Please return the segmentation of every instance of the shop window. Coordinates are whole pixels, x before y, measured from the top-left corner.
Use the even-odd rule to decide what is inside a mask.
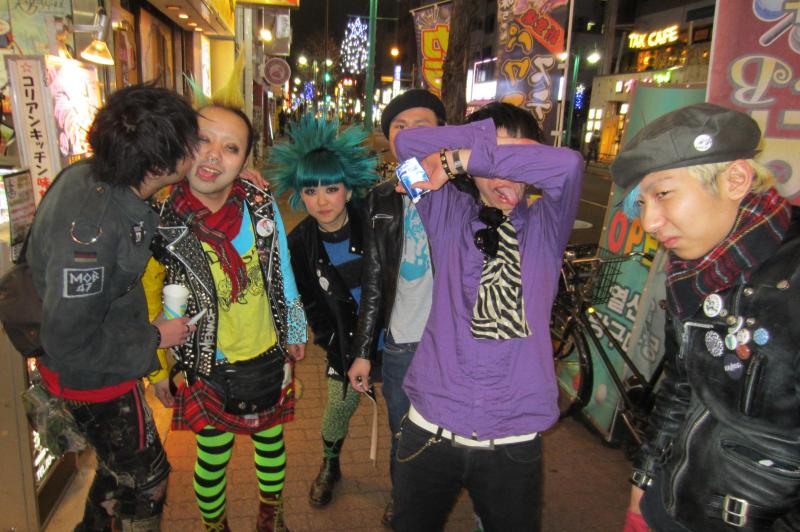
[[[492,60],[477,63],[475,66],[475,83],[481,83],[493,80],[495,76],[495,65],[496,61]]]
[[[693,43],[697,43],[710,41],[712,36],[712,26],[704,26],[706,27],[695,28],[692,39]]]

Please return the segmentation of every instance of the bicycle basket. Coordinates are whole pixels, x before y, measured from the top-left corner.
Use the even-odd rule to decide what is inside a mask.
[[[619,256],[613,254],[608,250],[604,248],[599,248],[598,256],[600,260],[598,269],[592,285],[592,304],[599,304],[606,303],[610,298],[610,289],[614,284],[620,272],[621,264],[629,258],[625,255]]]

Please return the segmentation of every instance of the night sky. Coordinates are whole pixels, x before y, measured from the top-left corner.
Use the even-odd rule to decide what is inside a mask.
[[[325,26],[325,14],[326,2],[329,6],[329,34],[336,43],[341,43],[349,15],[356,15],[369,16],[369,0],[300,0],[300,9],[292,11],[291,18],[293,30],[292,56],[298,56],[304,48],[307,39],[318,32],[323,34]]]
[[[294,67],[296,59],[306,48],[308,39],[324,32],[325,26],[325,13],[326,1],[329,6],[329,23],[328,32],[335,43],[340,44],[344,36],[346,25],[350,15],[369,16],[369,0],[300,0],[300,9],[291,11],[291,22],[293,30],[293,37],[290,62]],[[407,0],[378,0],[378,17],[405,17],[410,20],[410,16],[408,12]],[[390,47],[389,41],[394,41],[395,29],[395,21],[379,20],[377,25],[378,51]],[[379,54],[377,61],[379,71],[382,60]]]

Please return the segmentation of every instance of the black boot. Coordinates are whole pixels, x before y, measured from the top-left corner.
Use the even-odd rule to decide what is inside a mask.
[[[325,447],[325,455],[319,472],[311,487],[309,495],[309,500],[312,506],[317,507],[323,507],[330,503],[332,499],[334,484],[340,480],[341,476],[339,456],[343,442],[343,439],[332,443],[323,440]]]

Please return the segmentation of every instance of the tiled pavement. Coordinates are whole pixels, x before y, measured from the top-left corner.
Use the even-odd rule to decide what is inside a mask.
[[[389,435],[384,402],[379,392],[379,431],[378,458],[374,465],[368,458],[372,405],[364,398],[352,420],[350,432],[342,453],[342,479],[336,488],[333,502],[323,510],[310,507],[307,499],[308,489],[318,470],[322,454],[320,428],[325,398],[324,363],[322,351],[311,346],[304,361],[298,364],[297,374],[302,383],[302,395],[297,404],[295,421],[285,425],[285,437],[288,456],[287,477],[285,490],[286,522],[293,532],[356,531],[381,531],[380,517],[390,491],[388,471]],[[575,420],[567,419],[544,435],[544,485],[543,532],[608,532],[621,530],[627,502],[629,465],[620,450],[607,448]],[[169,482],[168,503],[165,510],[162,529],[167,532],[190,532],[202,530],[202,525],[193,499],[192,476],[195,447],[193,434],[168,430],[170,412],[149,395],[173,470]],[[254,530],[257,507],[257,491],[252,459],[253,449],[249,437],[237,437],[233,458],[229,467],[227,492],[229,521],[233,532]],[[47,532],[65,532],[71,530],[80,517],[84,497],[92,476],[92,458],[84,457],[80,471],[47,528]],[[470,499],[463,493],[450,517],[446,530],[468,532],[474,529]],[[288,228],[293,227],[301,218],[283,205],[281,210]]]
[[[285,426],[288,466],[286,486],[286,522],[293,532],[358,531],[381,531],[380,517],[390,490],[388,474],[389,434],[383,400],[379,397],[379,440],[377,464],[368,459],[372,406],[364,399],[351,422],[351,431],[342,453],[342,479],[336,488],[333,502],[323,510],[310,507],[307,499],[308,489],[318,470],[321,454],[319,430],[324,406],[324,364],[321,352],[313,347],[296,371],[303,384],[303,395],[298,402],[295,420]],[[609,532],[621,530],[627,498],[629,464],[620,450],[608,448],[576,421],[568,418],[544,435],[544,467],[545,473],[543,519],[543,532]],[[203,528],[193,499],[192,474],[195,448],[193,435],[189,432],[168,430],[169,413],[148,392],[173,470],[169,482],[168,503],[164,512],[163,531],[197,532]],[[256,484],[252,461],[252,445],[248,437],[239,436],[229,468],[227,494],[231,529],[235,532],[254,530],[257,507]],[[83,498],[92,474],[91,458],[85,461],[73,487],[47,528],[47,532],[70,531],[80,516]],[[446,530],[452,532],[473,531],[471,505],[467,495],[463,493],[450,517]]]

